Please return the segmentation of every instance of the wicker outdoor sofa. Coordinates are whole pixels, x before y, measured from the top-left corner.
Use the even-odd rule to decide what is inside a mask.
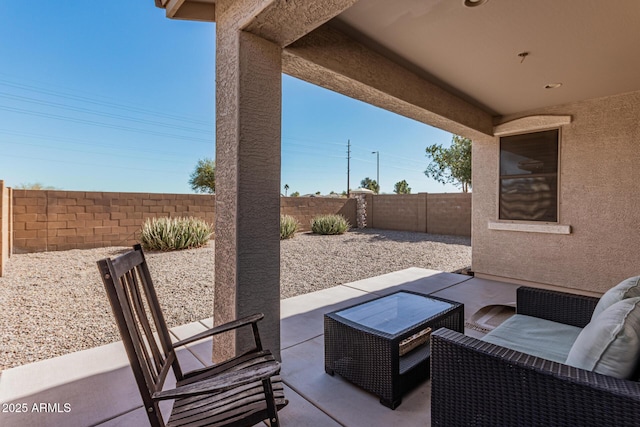
[[[640,426],[640,383],[634,380],[620,379],[555,362],[473,338],[442,328],[431,335],[431,417],[433,426],[595,426]],[[595,298],[532,288],[522,287],[517,290],[517,313],[583,328],[590,322],[599,299]],[[638,379],[637,368],[633,378]]]

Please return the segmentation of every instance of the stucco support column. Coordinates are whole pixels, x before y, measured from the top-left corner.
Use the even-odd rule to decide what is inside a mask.
[[[226,20],[223,14],[218,16],[216,52],[216,208],[214,323],[218,324],[257,312],[265,313],[265,318],[259,325],[263,346],[271,350],[280,359],[280,251],[279,228],[280,200],[281,72],[281,47],[250,33],[238,30],[233,19]],[[243,351],[252,339],[252,334],[243,332],[236,334],[228,333],[214,340],[214,361],[218,361]]]

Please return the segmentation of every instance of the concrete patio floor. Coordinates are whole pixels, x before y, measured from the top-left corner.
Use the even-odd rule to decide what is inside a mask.
[[[407,394],[396,411],[381,405],[377,397],[360,389],[338,376],[328,376],[324,370],[323,314],[400,290],[411,290],[465,303],[465,319],[485,305],[515,302],[517,285],[418,268],[399,271],[287,299],[281,301],[282,376],[289,405],[280,412],[281,424],[285,426],[348,427],[397,425],[405,427],[430,425],[430,381],[426,382]],[[147,426],[148,422],[122,343],[119,342],[6,370],[0,375],[0,426]],[[177,352],[186,370],[209,364],[212,346],[209,339]],[[177,341],[212,326],[212,318],[174,328],[171,332]],[[477,336],[477,332],[468,329],[467,334]]]

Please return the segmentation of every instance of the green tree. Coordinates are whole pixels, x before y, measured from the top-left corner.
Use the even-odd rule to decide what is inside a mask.
[[[285,194],[285,198],[287,195],[287,193],[289,189],[290,188],[288,184],[285,184],[284,186]]]
[[[58,188],[51,186],[46,186],[41,183],[37,182],[33,183],[22,183],[15,187],[15,189],[24,190],[55,190]]]
[[[426,148],[427,157],[432,159],[424,173],[428,176],[441,183],[456,183],[466,194],[471,186],[471,139],[453,135],[451,147],[445,148],[440,145],[434,144]]]
[[[207,158],[199,160],[194,171],[190,177],[189,183],[192,189],[197,192],[215,194],[215,161]]]
[[[361,188],[365,188],[370,190],[376,193],[377,195],[379,192],[379,186],[376,180],[372,180],[368,177],[366,177],[366,178],[362,180],[360,184]]]
[[[292,193],[291,196],[292,197],[299,197],[300,195],[301,194],[297,191],[296,191]]]
[[[398,182],[394,185],[394,192],[397,194],[409,194],[411,193],[411,189],[408,185],[407,180],[403,180]]]

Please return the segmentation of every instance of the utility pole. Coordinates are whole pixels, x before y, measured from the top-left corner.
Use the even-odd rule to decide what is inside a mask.
[[[379,179],[379,151],[373,151],[372,154],[376,154],[377,156],[377,177],[376,181],[378,185],[378,193],[380,193],[380,188],[381,190]]]
[[[347,198],[351,197],[350,196],[350,140],[348,140],[347,160]]]

